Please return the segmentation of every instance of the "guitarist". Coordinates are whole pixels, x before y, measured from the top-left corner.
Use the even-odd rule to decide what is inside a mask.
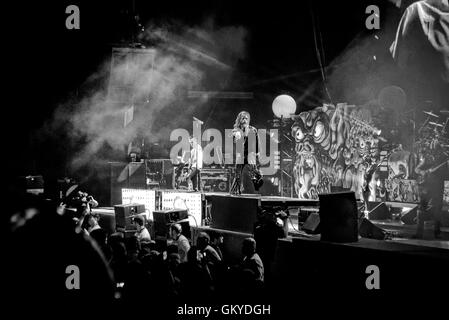
[[[367,167],[364,176],[364,181],[362,189],[362,194],[365,206],[365,212],[368,212],[368,202],[371,191],[370,184],[374,174],[378,168],[383,162],[384,160],[388,159],[391,154],[397,151],[402,149],[402,146],[399,144],[398,146],[393,148],[384,156],[373,162],[371,160],[367,160],[366,163],[367,163]]]
[[[201,172],[203,165],[203,152],[202,148],[200,144],[197,140],[195,136],[191,136],[189,140],[191,147],[190,153],[189,168],[189,173],[187,177],[190,186],[190,183],[193,187],[193,191],[202,191],[201,178]]]
[[[420,201],[418,213],[418,224],[416,238],[422,238],[424,231],[424,221],[431,217],[434,219],[434,234],[435,238],[440,238],[441,230],[441,223],[443,200],[444,179],[448,172],[449,168],[449,160],[442,161],[441,157],[435,157],[431,154],[444,154],[437,152],[428,152],[431,151],[437,151],[435,150],[421,150],[418,155],[419,159],[419,162],[415,169],[415,173],[418,174],[418,178]]]

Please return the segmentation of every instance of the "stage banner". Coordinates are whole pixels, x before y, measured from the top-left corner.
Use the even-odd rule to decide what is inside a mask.
[[[181,209],[188,210],[189,216],[189,220],[190,226],[202,226],[202,193],[184,192],[165,190],[161,191],[161,202],[162,210]]]
[[[139,189],[135,189],[123,188],[122,191],[122,204],[145,204],[145,209],[146,215],[148,220],[153,220],[153,212],[156,208],[156,190]]]
[[[358,199],[362,198],[362,189],[368,162],[376,162],[380,157],[378,142],[378,137],[381,131],[375,126],[369,107],[357,106],[340,103],[335,106],[326,104],[309,111],[302,112],[292,117],[294,122],[291,128],[291,135],[295,142],[294,163],[293,172],[295,195],[301,199],[318,199],[318,194],[329,193],[334,188],[339,188],[354,191]]]

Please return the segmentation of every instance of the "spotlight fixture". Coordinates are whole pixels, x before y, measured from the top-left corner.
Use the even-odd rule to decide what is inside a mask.
[[[272,104],[272,110],[276,117],[281,118],[291,118],[291,115],[295,113],[296,111],[297,106],[295,101],[291,96],[287,95],[278,95],[274,100]]]

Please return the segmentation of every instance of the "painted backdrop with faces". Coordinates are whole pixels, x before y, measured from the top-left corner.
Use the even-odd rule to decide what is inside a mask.
[[[293,169],[295,192],[299,198],[308,199],[317,198],[319,193],[325,193],[330,192],[331,186],[343,187],[356,192],[356,196],[360,198],[364,174],[368,165],[367,160],[373,161],[379,157],[378,142],[375,135],[377,129],[373,126],[371,115],[368,109],[345,104],[337,104],[337,106],[331,105],[324,105],[313,110],[301,113],[293,118],[294,122],[291,133],[295,141],[295,160]]]

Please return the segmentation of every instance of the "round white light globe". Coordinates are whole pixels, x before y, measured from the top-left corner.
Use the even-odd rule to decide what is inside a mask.
[[[292,113],[293,115],[296,111],[297,106],[295,101],[291,96],[287,95],[278,95],[274,100],[272,104],[272,109],[274,114],[279,118],[290,118]]]

